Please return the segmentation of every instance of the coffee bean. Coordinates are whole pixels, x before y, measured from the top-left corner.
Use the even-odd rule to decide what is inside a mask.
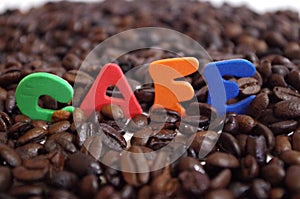
[[[100,160],[103,151],[102,148],[103,147],[102,142],[101,136],[97,135],[95,135],[87,138],[83,144],[82,149],[81,147],[81,152],[85,152],[90,155],[96,160]]]
[[[57,122],[51,126],[49,127],[48,131],[50,134],[59,133],[63,132],[69,129],[70,127],[71,126],[69,121],[65,120],[63,121],[61,121]]]
[[[266,160],[267,150],[266,141],[265,137],[261,135],[261,136],[256,137],[252,136],[248,136],[246,145],[246,149],[247,153],[255,157],[255,158],[260,165],[262,165],[264,164]]]
[[[28,169],[22,166],[20,166],[13,169],[13,175],[17,180],[22,181],[28,182],[35,181],[39,181],[44,179],[48,171],[48,167],[46,167],[42,169],[37,169],[31,170],[33,169]]]
[[[41,151],[43,149],[43,145],[42,145],[38,143],[29,143],[27,144],[16,148],[16,150],[17,154],[23,159],[27,159],[32,158],[38,155],[39,151]]]
[[[263,60],[257,69],[260,74],[261,74],[264,79],[265,83],[268,78],[269,77],[271,76],[272,72],[271,66],[271,62],[267,60]]]
[[[81,84],[87,86],[91,85],[94,81],[94,78],[92,77],[88,74],[82,71],[78,70],[70,70],[65,73],[64,73],[62,77],[70,83],[72,84],[81,85]]]
[[[268,198],[268,194],[271,188],[270,184],[265,181],[261,179],[256,179],[252,182],[251,189],[251,193],[254,198],[262,199],[264,198]]]
[[[230,134],[225,132],[223,132],[220,136],[217,143],[220,149],[225,152],[230,153],[237,156],[238,158],[241,154],[241,150],[238,142],[236,138]]]
[[[19,138],[17,142],[22,145],[23,144],[27,143],[31,141],[38,140],[42,139],[45,135],[46,137],[47,131],[42,128],[38,127],[37,127],[35,128],[34,128],[28,131],[20,137]]]
[[[287,150],[289,151],[285,151],[280,154],[280,159],[282,159],[286,164],[290,165],[295,164],[300,165],[300,152],[292,150]]]
[[[12,124],[12,120],[8,115],[8,114],[4,112],[0,112],[0,130],[2,131],[6,131]]]
[[[249,181],[257,177],[259,173],[259,166],[256,160],[253,156],[249,155],[246,156],[246,157],[241,160],[241,163],[239,175],[240,178],[245,181]]]
[[[255,125],[255,122],[253,118],[247,115],[237,115],[236,118],[237,123],[238,121],[239,131],[242,133],[246,133],[250,132]]]
[[[272,199],[284,198],[286,193],[285,194],[285,190],[282,188],[272,188],[269,194],[269,198]]]
[[[16,102],[15,95],[15,91],[13,90],[9,90],[7,93],[7,98],[5,102],[5,108],[8,113],[12,113],[13,109],[15,108]]]
[[[238,159],[235,157],[233,155],[220,152],[215,152],[207,157],[206,160],[207,164],[219,167],[228,168],[236,168],[240,166]]]
[[[205,172],[200,162],[197,160],[193,158],[189,157],[181,157],[178,163],[178,169],[181,173],[181,171],[190,170],[199,172],[203,174],[205,173]]]
[[[298,128],[293,134],[292,137],[292,144],[293,150],[300,151],[300,132]]]
[[[272,150],[274,148],[275,144],[275,138],[272,131],[266,126],[258,122],[257,122],[256,126],[252,129],[252,134],[255,135],[263,135],[265,137],[267,145],[268,150]]]
[[[270,163],[269,164],[262,168],[261,173],[263,178],[273,186],[279,185],[284,179],[285,177],[285,171],[283,167],[279,165],[272,163],[274,164]]]
[[[1,144],[0,142],[0,156],[2,160],[3,161],[4,161],[9,165],[12,167],[15,167],[21,165],[21,161],[20,157],[16,152],[15,150],[4,144]]]
[[[204,158],[207,154],[211,152],[215,146],[215,144],[217,141],[218,137],[219,137],[217,133],[213,131],[199,131],[194,135],[190,136],[190,137],[187,142],[187,145],[190,145],[190,148],[194,150],[198,156],[200,158]]]
[[[297,89],[298,93],[300,90],[300,72],[296,70],[292,70],[291,73],[290,71],[288,75],[287,73],[286,80],[286,81],[296,89]]]
[[[288,68],[283,65],[272,65],[272,72],[283,76],[286,76],[289,72]]]
[[[247,110],[247,113],[251,115],[252,117],[256,117],[258,116],[257,114],[262,110],[267,108],[269,104],[269,99],[268,94],[264,93],[259,93],[256,97],[250,104]]]
[[[291,150],[292,148],[291,144],[289,140],[289,137],[284,135],[278,135],[280,136],[276,136],[276,142],[274,150],[276,154],[280,154],[285,151]]]
[[[300,166],[296,165],[294,165],[289,167],[286,173],[285,184],[288,188],[289,190],[294,191],[298,191],[300,188]]]
[[[20,198],[25,197],[31,197],[38,196],[42,195],[44,191],[42,187],[43,186],[37,185],[20,185],[18,186],[12,187],[9,192],[12,196],[15,196]]]
[[[61,198],[68,199],[78,199],[78,197],[72,193],[68,191],[64,190],[52,190],[49,194],[49,196],[47,196],[51,199]]]
[[[227,187],[231,180],[231,175],[232,177],[231,170],[229,169],[225,169],[223,170],[215,177],[211,180],[210,188],[213,189],[220,189],[225,188]]]
[[[135,132],[133,136],[130,141],[132,145],[146,146],[145,145],[147,144],[150,137],[153,133],[153,131],[149,128],[143,128]]]
[[[0,169],[0,192],[3,192],[7,190],[11,187],[12,183],[13,183],[12,178],[11,170],[7,167],[5,167],[1,166]]]
[[[276,87],[287,87],[287,83],[285,81],[284,77],[278,74],[272,74],[269,79],[268,83],[269,83],[271,88]]]
[[[246,194],[250,188],[250,186],[246,184],[239,182],[233,182],[229,187],[229,188],[232,192],[236,198],[240,197]]]
[[[140,186],[148,182],[149,178],[149,170],[146,158],[145,157],[142,150],[139,147],[133,146],[129,149],[129,152],[123,152],[121,158],[121,167],[123,172],[122,173],[124,180],[129,184],[133,186]],[[139,156],[135,155],[133,155],[138,153],[139,154],[141,154]],[[143,165],[143,168],[140,167],[140,165]],[[132,155],[130,152],[134,152],[133,153]]]
[[[59,110],[55,111],[52,115],[52,122],[56,122],[60,121],[67,120],[71,117],[71,113],[67,111],[63,110]]]
[[[77,176],[73,173],[66,171],[61,171],[59,172],[53,172],[49,178],[48,181],[49,184],[55,187],[65,189],[71,189],[75,187],[78,181]]]
[[[210,181],[207,175],[206,174],[202,174],[198,172],[194,171],[184,171],[179,174],[179,179],[182,185],[184,190],[188,193],[190,193],[196,196],[198,196],[204,192],[209,188],[210,182]]]
[[[16,122],[20,122],[29,123],[31,122],[31,119],[27,116],[19,114],[20,115],[16,115],[14,118],[15,123]]]
[[[256,79],[248,77],[244,77],[246,78],[242,78],[238,79],[237,83],[239,87],[240,91],[243,95],[251,95],[255,94],[259,92],[261,88],[258,84],[258,81]]]
[[[226,199],[231,199],[235,198],[232,192],[228,190],[224,189],[218,189],[216,190],[210,191],[210,192],[206,194],[205,199],[217,199],[221,198]]]
[[[134,131],[135,131],[147,126],[148,124],[148,117],[144,115],[143,115],[138,114],[134,116],[130,121],[128,125],[129,130]]]
[[[288,101],[284,101],[276,103],[274,107],[274,114],[279,117],[288,118],[292,118],[299,117],[300,115],[300,101],[290,100]]]
[[[93,174],[98,175],[102,173],[101,167],[100,166],[98,162],[97,162],[91,157],[80,152],[78,152],[71,155],[69,155],[69,159],[67,160],[66,165],[72,171],[80,176],[83,176],[87,174]]]
[[[176,192],[180,186],[179,180],[171,177],[170,172],[168,168],[165,168],[163,173],[155,178],[153,180],[151,184],[151,189],[152,193],[158,197],[160,196],[165,197],[174,197],[176,193]]]
[[[101,110],[102,114],[110,119],[112,119],[116,120],[124,118],[123,110],[122,110],[120,106],[112,104],[108,104],[110,105],[104,105]]]
[[[83,177],[80,182],[80,189],[81,197],[86,197],[90,198],[94,196],[97,192],[98,188],[99,190],[99,185],[97,177],[94,175],[88,175],[84,177]]]
[[[224,123],[223,131],[228,132],[232,134],[234,134],[238,133],[239,129],[238,123],[236,119],[235,115],[233,115],[227,114],[225,124]]]
[[[81,63],[80,59],[75,55],[70,53],[71,54],[67,54],[63,59],[62,62],[63,68],[64,66],[67,70],[74,69],[80,68],[79,67]]]
[[[287,120],[285,121],[277,122],[270,125],[269,126],[273,133],[276,134],[287,134],[293,131],[297,128],[298,124],[298,122],[293,120]]]
[[[87,117],[85,114],[85,112],[83,110],[79,108],[75,108],[74,112],[73,113],[73,120],[76,127],[76,128],[80,126],[85,122],[86,122],[88,118]]]
[[[103,123],[100,123],[99,126],[100,130],[105,134],[101,135],[101,139],[102,139],[104,144],[110,148],[117,151],[120,151],[126,148],[127,144],[127,143],[124,137],[118,132],[113,128],[107,124]]]
[[[273,90],[274,93],[277,98],[283,100],[300,100],[300,94],[297,92],[296,92],[289,88],[281,87],[274,87]]]

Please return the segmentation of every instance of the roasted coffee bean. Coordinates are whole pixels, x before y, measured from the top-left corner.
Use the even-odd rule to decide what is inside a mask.
[[[9,190],[9,193],[13,196],[15,196],[19,198],[29,197],[40,196],[42,195],[44,191],[42,187],[43,186],[37,185],[21,185],[13,187]]]
[[[68,199],[78,199],[78,197],[72,193],[68,191],[64,190],[52,190],[49,194],[49,196],[47,196],[51,199],[61,198]]]
[[[67,70],[74,69],[80,68],[79,67],[81,63],[81,60],[75,55],[70,53],[68,54],[63,58],[62,62],[63,68],[64,66]]]
[[[267,81],[268,77],[270,77],[272,73],[271,64],[271,62],[267,60],[263,60],[262,62],[257,69],[260,74],[261,74],[264,79],[265,83]]]
[[[241,150],[238,142],[236,138],[230,134],[223,131],[219,138],[217,143],[220,149],[225,152],[230,153],[237,156],[237,157],[241,156]]]
[[[59,110],[55,111],[52,115],[52,122],[56,122],[65,120],[69,120],[70,116],[71,118],[71,113],[67,111],[63,110]]]
[[[53,186],[58,188],[67,189],[71,189],[75,187],[78,181],[78,180],[77,176],[73,173],[66,171],[61,171],[59,172],[53,172],[50,176],[48,180],[48,183]]]
[[[188,193],[190,193],[196,196],[198,196],[204,192],[208,189],[210,185],[210,181],[207,175],[194,171],[184,171],[179,174],[179,179],[184,190]]]
[[[65,120],[63,121],[61,121],[57,122],[51,126],[50,126],[48,130],[49,134],[60,133],[65,131],[69,129],[70,127],[71,126],[69,121]]]
[[[74,112],[73,113],[73,120],[76,127],[76,128],[80,126],[85,122],[86,122],[88,118],[87,117],[85,113],[82,109],[79,108],[75,108]]]
[[[17,140],[18,144],[22,144],[20,145],[27,143],[31,141],[38,140],[42,139],[45,135],[46,137],[47,131],[42,128],[38,127],[37,127],[35,128],[34,128],[28,131],[24,134]]]
[[[300,94],[297,92],[289,88],[279,87],[274,87],[273,90],[274,93],[277,98],[281,100],[300,100]]]
[[[53,134],[47,138],[47,141],[60,139],[64,139],[70,142],[73,142],[75,139],[73,134],[66,132],[60,132],[62,133]]]
[[[227,199],[231,199],[235,198],[232,192],[228,190],[224,189],[219,189],[211,191],[205,195],[205,199],[220,199],[218,198]]]
[[[220,152],[215,152],[207,157],[206,160],[207,164],[219,167],[228,168],[236,168],[240,166],[238,159],[234,156],[233,155]]]
[[[261,136],[256,137],[252,136],[248,136],[246,146],[246,152],[251,155],[254,156],[257,161],[260,165],[263,165],[265,163],[267,154],[267,150],[266,141],[265,137],[261,135]]]
[[[124,115],[122,110],[120,106],[112,104],[108,104],[110,105],[104,105],[101,110],[101,112],[102,114],[110,119],[114,119],[116,120],[124,118]]]
[[[39,154],[39,150],[40,152],[43,148],[43,145],[42,145],[38,143],[29,143],[27,144],[16,148],[16,150],[17,154],[23,159],[27,159],[35,157]]]
[[[13,182],[12,173],[11,175],[11,170],[7,167],[5,167],[1,166],[0,169],[0,192],[4,192],[10,188]]]
[[[91,198],[96,194],[98,189],[99,189],[99,185],[97,177],[94,175],[88,175],[84,177],[83,177],[80,182],[80,189],[81,197],[84,197]]]
[[[300,165],[300,152],[292,150],[287,150],[289,151],[285,151],[280,154],[280,159],[282,159],[286,164],[291,165],[295,164]]]
[[[102,139],[104,144],[110,148],[117,151],[120,151],[126,148],[127,144],[127,143],[124,137],[112,127],[109,125],[104,123],[100,123],[99,126],[99,127],[102,132],[100,132],[100,134],[103,133],[105,134],[101,135],[101,139]]]
[[[234,134],[238,133],[239,129],[238,123],[236,119],[235,115],[231,114],[227,114],[225,123],[223,129],[223,131],[228,132],[232,134]]]
[[[243,196],[250,189],[250,186],[247,184],[246,184],[239,182],[234,182],[230,184],[229,188],[232,192],[236,198]]]
[[[270,190],[269,197],[271,199],[275,199],[284,198],[286,194],[284,189],[282,188],[273,188]]]
[[[292,137],[292,144],[293,150],[300,151],[300,132],[298,128],[293,134]]]
[[[255,118],[263,124],[266,125],[268,125],[272,123],[279,122],[281,121],[280,118],[276,117],[274,114],[273,108],[268,108],[263,110],[259,113],[257,118]]]
[[[297,89],[298,93],[300,90],[300,71],[294,70],[292,70],[286,77],[286,81],[296,89]]]
[[[23,166],[28,169],[41,169],[45,168],[49,166],[49,160],[44,157],[37,156],[37,157],[30,159],[24,159],[23,162]]]
[[[83,124],[78,126],[77,129],[77,133],[76,140],[78,145],[80,146],[84,145],[83,144],[87,139],[89,137],[96,135],[97,131],[97,126],[93,123],[87,122],[89,123],[83,123]],[[55,135],[54,133],[53,137]]]
[[[276,139],[275,143],[276,142],[274,150],[276,154],[280,154],[285,151],[291,150],[292,148],[291,144],[289,140],[289,137],[284,135],[278,135],[280,136],[276,136],[275,141]]]
[[[274,123],[270,125],[269,126],[271,130],[272,130],[274,134],[287,134],[293,131],[297,128],[298,124],[298,122],[293,120],[289,120],[285,121]]]
[[[268,82],[269,82],[271,88],[276,87],[287,87],[287,83],[285,81],[284,77],[278,74],[272,74],[270,77]]]
[[[94,81],[94,78],[92,77],[88,74],[82,71],[76,70],[70,70],[65,73],[64,73],[62,77],[70,83],[72,84],[76,83],[76,86],[80,84],[87,86],[91,85]]]
[[[98,175],[102,173],[101,167],[100,167],[99,163],[89,156],[80,152],[78,152],[68,156],[70,157],[68,159],[66,162],[66,166],[72,171],[79,175],[79,176],[83,176],[87,174],[93,174]]]
[[[98,199],[105,198],[109,198],[114,192],[114,188],[112,186],[108,185],[106,186],[105,186],[99,189],[99,191],[97,193],[95,198]]]
[[[143,152],[140,147],[132,146],[129,150],[129,152],[123,152],[121,156],[121,168],[123,172],[122,173],[124,180],[129,184],[136,187],[140,186],[148,182],[149,178],[149,170],[146,158],[143,153]],[[140,165],[144,165],[141,168]],[[139,154],[137,157],[137,153]]]
[[[274,109],[274,114],[279,117],[288,118],[295,118],[300,116],[300,101],[296,100],[290,100],[288,101],[282,101],[275,104]]]
[[[292,191],[299,191],[300,187],[300,166],[298,165],[293,165],[289,167],[286,173],[285,184],[291,192]]]
[[[20,157],[16,152],[15,150],[4,144],[1,144],[0,142],[0,156],[2,160],[3,161],[12,167],[15,167],[21,165],[21,161]]]
[[[47,140],[44,145],[46,151],[51,152],[58,150],[64,150],[65,152],[74,153],[77,151],[76,147],[73,143],[66,139],[62,137],[58,137],[57,139]]]
[[[259,175],[259,166],[256,160],[253,156],[249,155],[246,156],[246,157],[241,160],[241,163],[239,175],[240,179],[244,180],[245,181],[249,181],[255,178]]]
[[[136,115],[132,118],[131,119],[128,125],[129,130],[131,131],[135,131],[145,127],[147,127],[148,123],[148,117],[145,115],[138,114]]]
[[[32,120],[31,123],[32,126],[35,127],[39,127],[44,129],[45,130],[49,129],[48,128],[48,125],[46,121],[38,120]]]
[[[247,113],[251,115],[253,117],[257,117],[260,111],[267,108],[269,104],[269,99],[268,94],[264,93],[259,93],[256,97],[250,104],[247,110]]]
[[[269,163],[269,164],[262,168],[261,173],[262,177],[273,186],[279,185],[284,179],[285,177],[285,171],[283,167],[277,164],[273,163]]]
[[[205,174],[205,172],[200,162],[197,160],[191,157],[181,157],[179,161],[177,166],[179,171],[180,172],[184,171],[189,170],[200,172],[200,173]]]
[[[18,83],[21,79],[22,78],[21,73],[20,71],[10,71],[12,72],[8,72],[4,74],[1,74],[0,79],[0,86],[6,87],[7,86],[14,83]]]
[[[209,105],[205,103],[202,103],[192,102],[188,107],[186,111],[187,113],[187,115],[202,115],[207,117],[211,119],[212,120],[217,117],[217,113],[216,109]]]
[[[286,76],[289,72],[288,68],[283,65],[272,65],[272,72],[275,73],[279,74],[283,76]]]
[[[194,135],[190,136],[190,137],[187,142],[187,145],[190,145],[190,148],[194,150],[199,158],[203,158],[214,149],[216,143],[219,136],[216,132],[212,131],[199,131]]]
[[[176,125],[179,126],[179,132],[185,135],[189,136],[194,134],[199,130],[201,130],[198,127],[184,122],[179,122],[181,123]]]
[[[16,115],[14,118],[15,123],[16,122],[20,122],[29,123],[31,122],[31,119],[27,116],[19,114],[20,115]]]
[[[263,135],[265,137],[267,145],[268,150],[272,150],[275,145],[275,138],[272,131],[266,126],[258,122],[257,122],[256,126],[252,129],[252,134],[255,135]]]
[[[230,183],[232,174],[231,175],[231,170],[229,169],[225,169],[223,170],[215,177],[211,180],[210,188],[213,189],[219,189],[226,188],[229,183]]]
[[[103,144],[102,146],[102,141],[101,136],[97,135],[95,135],[87,138],[83,144],[82,149],[81,147],[81,152],[84,152],[90,155],[96,160],[100,160],[103,151],[102,150]]]
[[[12,113],[13,109],[15,108],[16,102],[15,95],[15,91],[13,90],[9,90],[7,93],[7,98],[5,102],[5,108],[8,113]]]
[[[134,93],[138,100],[138,101],[147,102],[153,102],[154,98],[154,88],[141,88],[136,90],[135,89]]]
[[[237,115],[236,118],[236,120],[238,123],[240,133],[246,133],[250,132],[255,125],[256,124],[253,118],[247,115]]]
[[[22,181],[28,182],[35,181],[43,180],[45,177],[48,171],[48,167],[46,167],[42,169],[28,169],[22,166],[20,166],[13,169],[13,175],[17,180]]]
[[[8,114],[4,112],[0,112],[0,131],[6,131],[12,124],[12,120],[8,115]]]
[[[252,197],[260,199],[267,198],[268,198],[268,194],[271,188],[270,184],[265,181],[261,179],[256,179],[252,182],[251,189],[251,193]]]
[[[150,137],[153,133],[153,131],[149,128],[143,128],[135,132],[133,136],[130,141],[130,142],[132,145],[145,146],[147,144]]]
[[[240,91],[243,95],[251,95],[255,94],[259,92],[261,88],[256,79],[248,77],[244,77],[246,78],[242,78],[238,79],[237,83],[239,87]]]

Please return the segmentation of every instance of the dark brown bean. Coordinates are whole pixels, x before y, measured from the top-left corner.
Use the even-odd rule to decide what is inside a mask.
[[[265,163],[267,154],[267,149],[265,137],[261,135],[261,136],[256,137],[252,136],[248,136],[247,140],[246,149],[247,153],[255,157],[257,161],[260,165]]]
[[[242,78],[238,79],[237,83],[239,87],[240,91],[243,95],[251,95],[255,94],[259,92],[261,88],[259,84],[258,86],[258,81],[256,79],[249,77],[244,77],[246,78]]]
[[[274,93],[277,98],[281,100],[300,100],[300,94],[297,92],[289,88],[281,87],[274,87],[273,90]]]
[[[129,130],[134,131],[135,131],[147,126],[148,124],[148,117],[146,115],[142,115],[138,114],[134,116],[130,121],[128,125]]]
[[[300,90],[300,72],[296,70],[293,70],[287,75],[286,80],[286,81],[296,89],[297,89],[298,93]]]
[[[124,118],[124,116],[123,111],[120,106],[112,104],[108,104],[110,105],[104,105],[101,110],[101,112],[102,114],[110,119],[112,119],[116,120]]]
[[[217,143],[220,149],[225,152],[230,153],[237,156],[237,157],[241,156],[241,150],[238,142],[236,138],[230,134],[225,132],[223,132],[220,136]]]
[[[300,151],[300,132],[298,128],[293,134],[292,137],[292,144],[293,150]]]
[[[232,192],[228,190],[224,189],[219,189],[211,191],[205,195],[205,199],[231,199],[235,198]]]
[[[284,168],[278,164],[270,163],[269,164],[262,168],[261,173],[263,178],[273,186],[279,185],[284,179],[286,174]]]
[[[242,180],[249,181],[255,178],[259,175],[259,165],[258,165],[256,160],[253,156],[249,155],[246,156],[246,157],[241,160],[241,164],[240,169],[239,176]]]
[[[258,116],[257,114],[262,110],[267,108],[269,104],[269,99],[268,94],[264,93],[259,93],[253,101],[252,101],[247,110],[247,113],[251,115],[252,117],[256,117]]]
[[[78,181],[78,180],[77,176],[73,173],[66,171],[62,171],[58,172],[53,172],[49,178],[48,181],[49,184],[55,187],[65,189],[71,189],[75,187]]]
[[[187,142],[188,145],[190,145],[190,148],[194,150],[198,156],[199,158],[203,158],[214,149],[216,143],[219,136],[216,132],[212,131],[200,131],[193,135],[191,136]]]
[[[63,68],[64,66],[67,70],[74,69],[80,68],[79,67],[81,63],[81,60],[75,55],[70,53],[68,54],[63,58],[62,62]]]
[[[194,194],[192,195],[198,196],[204,192],[209,188],[210,182],[210,181],[207,175],[206,174],[202,174],[198,172],[194,171],[185,171],[179,174],[179,179],[182,185],[184,190],[189,193]]]
[[[291,144],[289,140],[289,137],[284,135],[278,135],[280,136],[276,136],[275,141],[276,139],[276,142],[274,150],[276,154],[280,154],[285,151],[291,150],[292,148]]]
[[[43,149],[43,145],[42,145],[38,143],[29,143],[27,144],[17,148],[16,149],[17,154],[23,159],[33,158],[34,157],[38,155],[39,151],[41,151]]]
[[[298,124],[298,122],[293,120],[287,120],[285,121],[277,122],[269,125],[269,127],[275,135],[278,134],[288,134],[295,130],[297,128]]]
[[[298,165],[292,165],[294,166],[290,166],[287,171],[285,180],[285,184],[288,188],[289,190],[294,191],[299,191],[300,187],[300,166]]]
[[[49,134],[60,133],[65,131],[69,129],[70,127],[71,126],[69,121],[65,120],[63,121],[61,121],[57,122],[51,126],[50,126],[48,130]]]
[[[16,179],[20,181],[24,181],[26,182],[43,180],[45,177],[48,171],[48,167],[46,167],[42,169],[33,169],[35,170],[28,169],[24,168],[26,167],[21,166],[13,169],[13,175]]]
[[[24,134],[17,140],[18,144],[22,144],[20,145],[27,143],[31,141],[38,140],[42,139],[45,135],[46,137],[47,131],[42,128],[38,127],[36,127],[28,131]]]
[[[5,167],[1,166],[0,169],[0,192],[4,192],[8,190],[11,186],[13,182],[12,173],[11,175],[11,170],[7,167]]]
[[[236,120],[238,123],[240,133],[249,133],[256,124],[253,118],[247,115],[237,115],[236,118]]]
[[[104,123],[100,123],[99,126],[100,130],[105,134],[101,135],[101,139],[102,138],[104,144],[110,148],[117,151],[120,151],[126,148],[127,144],[127,143],[124,137],[112,127],[109,125]]]
[[[133,136],[130,141],[132,145],[134,145],[145,146],[148,142],[149,139],[153,132],[150,128],[143,128],[135,132]]]
[[[21,161],[20,157],[16,152],[15,150],[4,144],[1,144],[0,142],[0,155],[1,159],[5,161],[7,164],[13,167],[15,167],[21,165]]]
[[[215,152],[207,157],[206,160],[207,164],[219,167],[228,168],[236,168],[240,166],[238,159],[234,156],[233,155],[220,152]]]
[[[282,159],[286,164],[291,165],[295,164],[300,165],[300,152],[292,150],[288,150],[290,151],[285,151],[280,154],[280,159]]]
[[[18,185],[20,186],[16,186],[10,189],[9,193],[13,196],[19,197],[21,198],[23,197],[38,196],[42,195],[44,191],[42,187],[43,186],[37,185]]]
[[[229,169],[225,169],[223,170],[215,177],[211,180],[210,188],[213,189],[220,189],[225,188],[227,187],[231,180],[231,175],[232,177],[231,170]]]
[[[96,194],[98,189],[99,189],[99,185],[97,177],[94,175],[88,175],[84,177],[83,177],[80,182],[80,189],[81,197],[84,197],[91,198]]]
[[[252,183],[251,187],[251,191],[252,197],[260,199],[268,198],[268,194],[271,188],[270,184],[265,181],[261,179],[255,179]]]

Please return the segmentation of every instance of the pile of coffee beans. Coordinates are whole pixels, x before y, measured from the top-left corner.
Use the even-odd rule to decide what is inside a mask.
[[[275,199],[300,197],[300,28],[299,13],[287,10],[258,14],[244,6],[236,7],[226,4],[217,8],[206,2],[171,0],[158,1],[154,0],[140,1],[109,0],[98,3],[52,2],[25,12],[18,10],[8,10],[0,14],[0,198],[54,198],[74,199],[78,198],[137,199],[185,198],[226,199],[241,198]],[[52,122],[33,120],[19,112],[15,99],[15,90],[20,80],[28,74],[41,71],[55,74],[65,79],[73,86],[75,82],[82,84],[77,89],[72,104],[78,104],[93,82],[97,74],[94,69],[86,70],[79,70],[80,65],[90,51],[106,38],[125,30],[146,26],[165,27],[184,33],[200,43],[215,61],[233,58],[243,58],[249,60],[256,66],[257,72],[253,77],[241,78],[226,75],[226,79],[237,82],[240,89],[239,97],[229,100],[228,104],[235,103],[251,95],[256,95],[245,114],[228,113],[222,126],[215,109],[206,103],[208,90],[204,78],[198,73],[186,77],[195,90],[198,102],[185,102],[187,115],[181,118],[179,114],[173,111],[159,109],[149,112],[154,96],[153,84],[143,84],[148,72],[137,67],[159,59],[187,55],[184,50],[178,55],[152,49],[131,52],[116,60],[124,72],[136,67],[136,78],[127,80],[133,88],[138,88],[134,92],[145,113],[134,117],[128,121],[119,106],[108,105],[88,118],[80,108],[76,108],[73,114],[59,109],[67,105],[59,103],[49,96],[42,96],[39,101],[40,107],[57,110],[53,115]],[[138,160],[132,156],[120,155],[125,151],[142,154]],[[183,154],[172,164],[166,164],[177,153]],[[111,88],[107,92],[108,96],[116,94]],[[136,173],[127,170],[141,171]]]

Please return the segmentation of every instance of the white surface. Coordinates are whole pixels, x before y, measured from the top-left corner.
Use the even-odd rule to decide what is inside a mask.
[[[297,0],[283,0],[285,1],[279,0],[250,0],[252,1],[246,0],[206,0],[212,2],[216,5],[221,5],[224,1],[229,3],[233,5],[246,5],[258,12],[271,11],[281,9],[291,9],[300,12],[300,2]],[[0,12],[3,12],[5,9],[10,8],[19,8],[23,10],[26,10],[33,6],[37,6],[42,4],[48,1],[60,1],[58,0],[0,0]],[[85,2],[92,1],[98,1],[96,0],[72,0],[75,1],[87,1]]]

